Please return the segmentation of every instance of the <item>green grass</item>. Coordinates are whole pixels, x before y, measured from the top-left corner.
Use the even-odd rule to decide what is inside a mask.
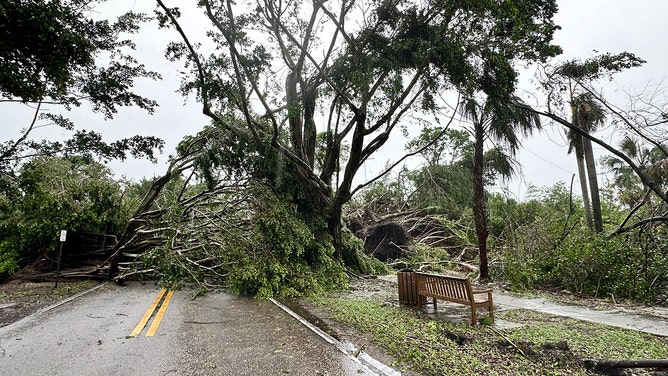
[[[573,319],[555,316],[524,310],[515,310],[500,314],[500,317],[515,322],[524,322],[524,317],[531,323],[524,327],[507,331],[507,335],[513,340],[538,343],[547,339],[553,342],[566,342],[573,353],[580,358],[633,359],[668,359],[668,339],[641,332]]]
[[[371,335],[373,341],[398,360],[398,366],[406,367],[425,375],[470,375],[474,374],[497,375],[590,375],[583,365],[581,359],[590,358],[612,358],[627,359],[668,357],[668,339],[613,327],[558,317],[526,310],[516,310],[499,313],[497,317],[526,325],[519,328],[502,330],[500,335],[484,325],[475,327],[461,323],[452,323],[436,320],[414,309],[384,305],[381,300],[367,299],[353,299],[340,296],[314,299],[311,303],[325,309],[336,319]]]
[[[62,281],[57,288],[54,288],[54,283],[38,283],[28,282],[17,285],[10,285],[8,284],[0,285],[0,302],[19,301],[59,300],[79,293],[99,285],[98,281],[81,280],[83,281]]]

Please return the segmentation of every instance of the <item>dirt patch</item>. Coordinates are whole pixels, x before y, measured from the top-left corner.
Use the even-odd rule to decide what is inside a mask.
[[[54,287],[54,282],[29,282],[21,280],[14,280],[0,285],[0,327],[6,326],[42,309],[50,306],[62,300],[91,288],[101,283],[98,281],[74,281],[70,280],[60,281],[57,288]]]

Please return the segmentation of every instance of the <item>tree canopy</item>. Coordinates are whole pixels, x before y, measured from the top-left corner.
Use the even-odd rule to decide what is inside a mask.
[[[266,1],[257,2],[199,2],[213,26],[209,36],[217,49],[208,56],[202,55],[178,21],[179,12],[158,1],[162,9],[159,19],[166,25],[174,25],[184,41],[173,44],[167,52],[174,58],[185,58],[192,69],[192,76],[183,87],[184,91],[195,90],[203,104],[203,113],[234,132],[250,132],[254,141],[275,149],[294,167],[301,197],[298,210],[326,221],[339,258],[354,267],[357,263],[354,255],[342,254],[339,246],[342,207],[355,193],[354,179],[364,162],[384,145],[394,130],[403,125],[409,126],[408,114],[430,113],[436,116],[442,105],[436,98],[446,90],[456,90],[469,93],[479,90],[502,100],[514,92],[517,74],[514,66],[517,62],[541,61],[560,52],[551,42],[556,26],[552,19],[557,9],[555,1],[526,2],[522,1],[437,2],[383,1],[364,3],[350,1],[336,2]],[[346,160],[339,160],[345,143],[349,146]],[[317,135],[322,132],[324,142],[317,142]],[[316,156],[321,156],[321,163],[315,164]]]
[[[94,6],[103,2],[92,2],[88,0],[19,1],[1,0],[0,5],[0,103],[6,107],[20,103],[34,107],[35,116],[30,124],[13,124],[5,125],[21,130],[21,136],[14,140],[7,140],[0,145],[0,173],[10,173],[20,161],[37,155],[74,154],[96,155],[104,159],[123,159],[130,155],[153,159],[155,151],[162,148],[164,142],[156,137],[133,136],[111,143],[106,143],[98,133],[80,129],[68,141],[36,140],[31,138],[31,132],[40,122],[48,122],[72,131],[76,126],[61,112],[45,112],[41,106],[48,104],[66,110],[88,102],[94,111],[109,119],[123,106],[136,106],[152,113],[158,103],[132,91],[136,79],[160,79],[158,74],[148,70],[131,55],[135,44],[128,37],[137,31],[141,24],[149,18],[142,14],[128,12],[114,21],[93,19]]]

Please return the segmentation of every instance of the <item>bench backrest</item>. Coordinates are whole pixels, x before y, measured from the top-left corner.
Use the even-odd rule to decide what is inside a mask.
[[[472,301],[472,289],[469,277],[465,278],[430,274],[417,272],[416,276],[418,288],[418,293],[423,293],[440,296],[447,300],[465,304],[470,304]]]

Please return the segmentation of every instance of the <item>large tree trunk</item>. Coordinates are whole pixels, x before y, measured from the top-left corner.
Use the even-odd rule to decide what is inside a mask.
[[[591,142],[590,140],[586,139],[583,143],[589,183],[591,196],[592,211],[594,224],[594,228],[595,232],[603,232],[602,221],[602,215],[600,197],[594,157]]]
[[[591,209],[591,205],[589,197],[588,179],[586,174],[584,156],[581,150],[576,152],[576,158],[577,164],[583,203],[587,225],[590,230],[593,230],[593,225]]]
[[[483,159],[484,137],[484,130],[482,124],[475,124],[475,138],[474,161],[473,169],[474,189],[474,193],[473,212],[479,249],[480,261],[480,279],[484,280],[489,279],[487,250],[486,243],[489,234],[487,224],[487,216],[484,185],[483,174]]]
[[[592,145],[591,141],[583,136],[582,139],[582,144],[584,156],[586,164],[591,198],[592,212],[595,232],[599,233],[603,231],[602,222],[602,215],[600,198],[599,193],[598,181],[596,173],[596,168]],[[584,132],[589,133],[589,127],[585,121],[586,109],[585,105],[581,105],[578,109],[578,118],[581,128]]]
[[[342,237],[341,210],[337,210],[332,214],[328,220],[328,226],[329,232],[332,237],[333,246],[337,255],[344,263],[348,267],[357,271],[361,271],[361,268],[358,255],[355,249],[342,247]]]
[[[349,201],[351,197],[351,191],[353,179],[361,164],[364,141],[364,129],[365,117],[362,113],[355,116],[356,124],[351,141],[348,161],[344,170],[343,178],[332,200],[331,208],[329,211],[328,225],[329,231],[333,239],[333,243],[336,257],[343,261],[347,267],[357,270],[361,270],[358,256],[356,250],[342,247],[341,221],[343,208],[343,205]]]

